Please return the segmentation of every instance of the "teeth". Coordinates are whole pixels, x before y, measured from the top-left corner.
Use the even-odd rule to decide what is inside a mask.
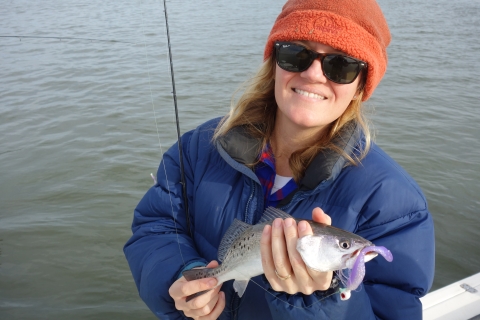
[[[326,98],[317,94],[305,91],[299,89],[295,89],[296,94],[297,93],[305,96],[311,98],[324,100]]]

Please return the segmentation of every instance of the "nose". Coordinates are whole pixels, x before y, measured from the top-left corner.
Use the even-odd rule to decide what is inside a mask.
[[[319,82],[324,83],[328,80],[325,76],[323,72],[322,63],[320,57],[317,57],[309,68],[301,73],[301,77],[312,82]]]

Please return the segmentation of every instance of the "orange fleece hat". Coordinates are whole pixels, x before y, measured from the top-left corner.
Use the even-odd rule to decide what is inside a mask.
[[[363,102],[369,98],[385,73],[387,65],[387,56],[386,47],[390,44],[391,36],[387,23],[381,10],[375,0],[288,0],[277,18],[268,38],[264,53],[264,59],[267,60],[272,54],[275,41],[309,40],[322,43],[341,51],[348,55],[366,62],[368,66],[366,85],[363,97]]]

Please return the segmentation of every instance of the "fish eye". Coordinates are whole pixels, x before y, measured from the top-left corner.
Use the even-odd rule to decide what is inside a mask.
[[[351,245],[350,243],[351,242],[345,239],[343,239],[339,241],[339,246],[343,249],[349,249]]]

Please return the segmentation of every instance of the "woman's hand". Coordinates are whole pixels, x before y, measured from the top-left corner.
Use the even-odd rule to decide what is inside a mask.
[[[177,310],[183,311],[186,316],[195,319],[216,319],[219,317],[225,306],[225,296],[223,292],[219,292],[221,286],[215,287],[218,281],[214,278],[208,278],[190,281],[187,281],[183,276],[176,281],[172,285],[169,289],[169,293],[175,302],[175,306]],[[186,297],[201,291],[207,290],[214,288],[214,289],[187,302],[186,301]],[[218,262],[212,260],[205,268],[213,268],[218,266]]]
[[[272,226],[268,225],[264,228],[261,240],[261,245],[262,263],[265,275],[270,284],[275,291],[281,291],[293,294],[300,292],[304,294],[309,295],[318,290],[327,290],[332,280],[333,272],[319,272],[311,269],[306,266],[296,248],[298,238],[313,234],[311,227],[306,221],[299,222],[297,227],[296,221],[290,218],[283,220],[278,218],[273,222]],[[326,224],[331,225],[331,218],[318,207],[312,211],[312,220]]]

